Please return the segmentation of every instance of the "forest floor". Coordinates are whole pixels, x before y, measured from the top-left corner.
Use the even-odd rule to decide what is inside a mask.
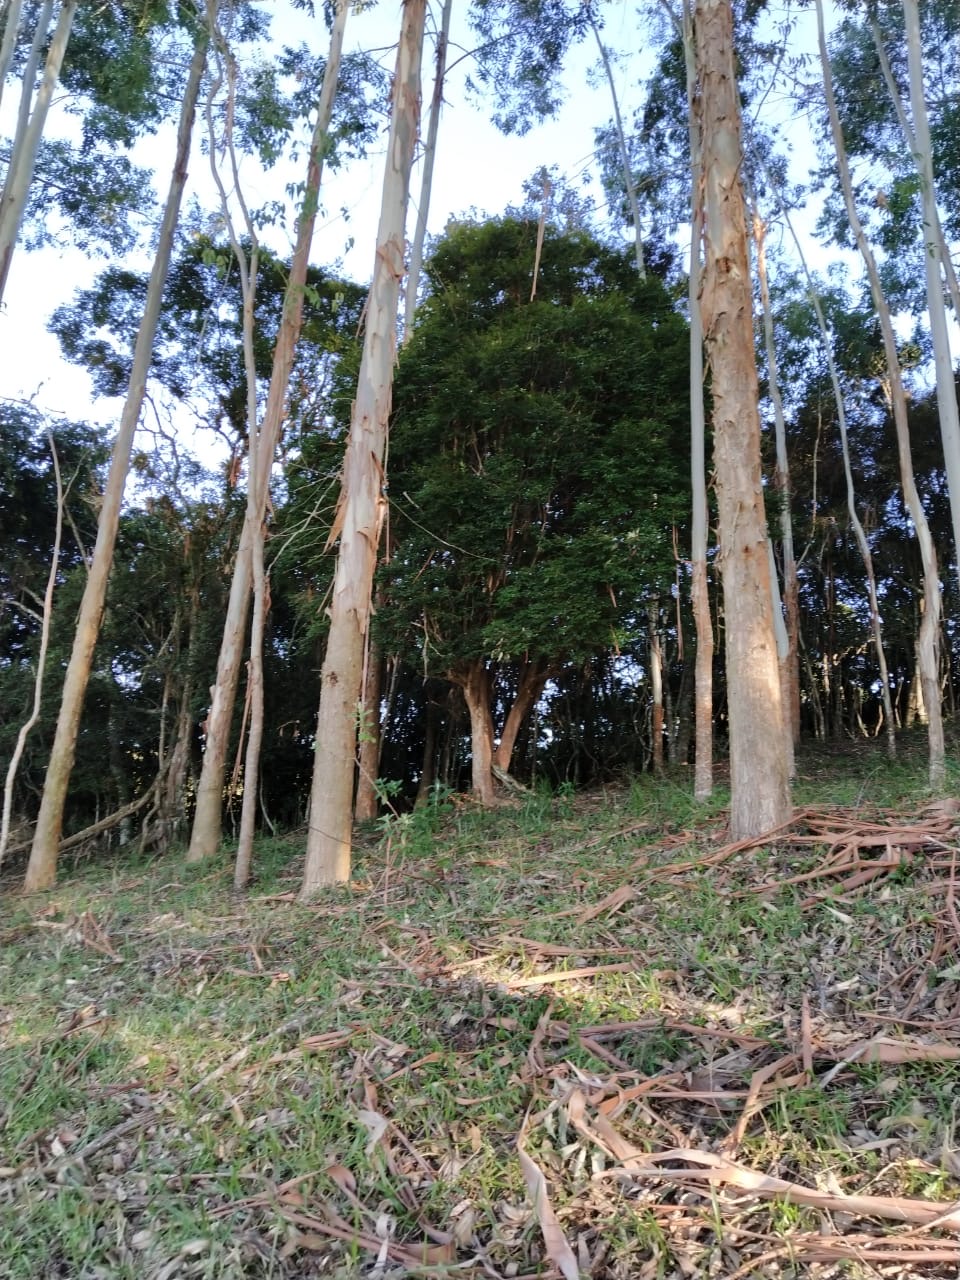
[[[597,1279],[956,1276],[960,1246],[960,803],[927,803],[921,763],[893,767],[866,750],[804,758],[793,825],[753,846],[728,844],[722,795],[704,810],[693,806],[686,775],[580,795],[534,793],[488,815],[458,801],[387,823],[360,840],[355,882],[309,907],[296,904],[304,835],[260,845],[255,888],[244,901],[231,896],[228,858],[195,871],[174,855],[148,863],[67,864],[55,893],[23,898],[8,877],[0,939],[0,1277],[168,1280],[183,1277],[593,1277]]]

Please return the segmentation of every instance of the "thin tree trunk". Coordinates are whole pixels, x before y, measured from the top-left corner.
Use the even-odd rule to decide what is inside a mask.
[[[881,695],[885,712],[887,756],[892,759],[896,758],[895,721],[891,697],[889,674],[884,647],[875,572],[869,542],[857,511],[855,487],[851,462],[844,400],[840,379],[833,352],[834,346],[820,299],[801,244],[778,187],[768,169],[764,166],[765,175],[778,196],[784,221],[793,239],[807,282],[808,294],[818,322],[833,392],[840,436],[846,488],[847,510],[864,566],[868,590],[872,637],[881,683]],[[814,489],[813,514],[816,519],[816,493]]]
[[[3,861],[9,840],[14,783],[28,735],[39,719],[40,715],[54,595],[59,563],[64,515],[65,495],[54,436],[48,431],[47,435],[51,452],[57,492],[57,505],[54,542],[49,572],[43,601],[40,642],[34,686],[34,695],[31,713],[19,731],[5,777],[2,814],[0,822],[0,866]]]
[[[234,890],[243,891],[250,880],[258,798],[260,754],[263,734],[264,701],[263,688],[263,652],[267,590],[264,565],[264,533],[263,522],[270,472],[261,453],[266,441],[258,427],[258,401],[255,350],[255,309],[259,246],[256,229],[244,199],[234,143],[237,72],[235,59],[218,26],[214,0],[208,0],[209,35],[218,55],[218,72],[207,99],[206,114],[210,165],[241,286],[242,306],[242,343],[246,391],[246,413],[248,442],[248,484],[245,522],[249,527],[250,559],[254,588],[254,598],[248,681],[250,719],[244,763],[240,829],[235,859]],[[248,253],[237,235],[229,199],[218,165],[213,105],[225,77],[227,92],[224,129],[233,196],[238,203],[250,248]]]
[[[744,201],[740,175],[742,160],[739,102],[735,71],[731,0],[700,0],[693,12],[700,88],[699,109],[704,200],[704,259],[700,303],[712,379],[714,407],[714,447],[725,618],[731,781],[731,836],[735,840],[757,835],[788,820],[791,807],[772,606],[760,456],[759,394],[754,352],[752,307]]]
[[[2,102],[3,93],[12,62],[18,39],[22,9],[22,0],[11,0],[0,9],[0,14],[3,18],[5,23],[2,43],[0,43],[0,102]]]
[[[790,663],[791,658],[789,636],[781,601],[777,571],[772,543],[768,540],[768,558],[771,587],[773,620],[779,670],[781,703],[785,709],[792,690]],[[787,764],[788,778],[793,781],[796,775],[795,764],[794,737],[788,716],[784,714],[784,748]]]
[[[599,50],[611,97],[623,176],[626,189],[628,202],[634,223],[635,256],[638,273],[641,279],[646,278],[643,250],[640,212],[635,183],[629,157],[615,82],[608,52],[602,40],[599,29],[588,8],[588,20]]]
[[[938,410],[946,469],[954,542],[954,566],[960,571],[960,425],[956,387],[940,267],[946,256],[936,202],[930,131],[924,92],[920,24],[917,0],[903,0],[915,144],[913,150],[920,179],[924,226],[924,258],[929,319],[934,355]]]
[[[652,746],[652,768],[657,775],[662,774],[664,763],[664,711],[663,688],[663,658],[659,632],[659,608],[657,602],[650,601],[647,608],[652,706],[651,740]]]
[[[119,521],[120,510],[134,437],[143,402],[163,293],[185,184],[194,118],[206,60],[206,38],[198,34],[181,108],[175,161],[149,284],[143,317],[137,335],[128,391],[114,448],[98,522],[97,538],[84,590],[35,832],[24,885],[28,893],[50,888],[54,883],[67,789],[74,760],[79,722],[102,616]]]
[[[437,733],[440,716],[440,707],[428,696],[425,714],[424,742],[421,771],[415,803],[415,808],[422,808],[429,802],[430,796],[437,774]]]
[[[500,740],[492,755],[492,764],[504,772],[509,773],[518,734],[524,722],[541,695],[550,675],[550,668],[546,663],[525,663],[520,680],[517,694],[506,717]]]
[[[477,660],[458,678],[470,716],[472,787],[474,796],[484,808],[492,806],[495,800],[493,774],[493,729],[489,673],[483,660]]]
[[[945,780],[945,749],[939,687],[939,646],[941,599],[936,552],[925,513],[916,488],[912,462],[906,400],[893,325],[876,262],[857,211],[833,87],[832,75],[826,41],[822,0],[816,0],[819,50],[827,105],[847,215],[867,271],[881,327],[889,379],[889,399],[896,430],[901,480],[905,503],[917,534],[923,571],[924,605],[918,643],[918,651],[928,722],[929,779],[932,788],[939,789]]]
[[[322,885],[350,879],[357,707],[361,691],[363,648],[370,615],[372,585],[380,536],[386,509],[383,463],[391,405],[399,292],[404,273],[404,233],[413,153],[418,129],[421,85],[420,70],[427,0],[404,0],[403,20],[393,92],[393,104],[373,279],[370,290],[361,365],[343,471],[340,496],[330,540],[340,539],[330,613],[330,633],[322,672],[305,873],[300,896],[308,900]]]
[[[696,637],[695,674],[695,749],[694,796],[701,803],[711,796],[713,788],[713,672],[714,638],[709,595],[707,556],[709,524],[706,470],[706,424],[704,390],[703,330],[699,299],[703,226],[702,164],[700,138],[695,109],[697,78],[692,18],[692,0],[683,0],[682,38],[686,68],[691,169],[691,240],[688,291],[690,330],[690,382],[692,515],[691,538],[691,595]]]
[[[411,340],[418,296],[431,194],[440,114],[442,106],[452,8],[452,0],[444,0],[441,17],[441,27],[437,39],[434,83],[430,114],[423,154],[423,170],[417,219],[406,284],[403,340],[404,346]]]
[[[50,104],[60,73],[79,0],[64,0],[48,49],[42,78],[26,128],[15,139],[0,201],[0,302],[4,295],[14,248],[18,237]],[[23,92],[28,94],[32,89],[32,80],[24,81]],[[48,17],[49,6],[45,5],[41,15]]]
[[[905,141],[912,154],[917,155],[918,145],[914,131],[906,112],[883,42],[882,34],[876,19],[871,19],[870,26],[882,73],[898,118]],[[935,200],[934,199],[931,228],[935,237],[938,256],[953,307],[955,316],[960,316],[960,287],[950,251],[946,241]]]
[[[304,295],[324,164],[329,145],[329,129],[336,92],[349,0],[338,1],[309,156],[304,200],[297,228],[297,238],[284,298],[282,318],[275,345],[267,402],[258,434],[261,490],[264,504],[269,490],[269,476],[283,424],[287,392],[302,323]],[[187,861],[200,861],[217,853],[221,843],[224,777],[239,674],[243,655],[253,573],[251,553],[256,528],[245,519],[235,562],[207,724],[207,733]],[[248,483],[254,483],[252,467]],[[261,522],[266,511],[259,511]]]
[[[763,316],[764,337],[770,395],[774,410],[776,458],[776,484],[780,506],[780,524],[784,582],[783,596],[786,633],[786,654],[781,664],[783,669],[784,718],[787,722],[792,745],[799,742],[800,693],[798,640],[799,634],[799,609],[798,578],[793,536],[791,501],[792,496],[786,438],[786,426],[780,387],[766,261],[766,226],[756,212],[754,218],[754,236],[757,248],[757,267]]]
[[[377,793],[376,782],[379,775],[379,765],[381,742],[381,703],[383,668],[383,655],[381,646],[372,639],[368,641],[362,703],[362,722],[359,737],[359,770],[356,789],[355,818],[357,822],[371,821],[377,817]]]

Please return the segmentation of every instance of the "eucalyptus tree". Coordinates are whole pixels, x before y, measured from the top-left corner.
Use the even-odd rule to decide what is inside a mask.
[[[882,334],[887,376],[887,392],[896,430],[897,448],[904,499],[916,532],[923,568],[923,606],[918,639],[918,661],[928,722],[929,777],[932,788],[942,787],[945,774],[945,750],[939,677],[939,654],[942,604],[936,549],[916,484],[912,460],[906,395],[895,330],[879,267],[858,211],[845,145],[843,130],[834,90],[830,57],[828,52],[822,0],[816,0],[818,43],[828,116],[836,157],[837,170],[847,216],[866,271]]]
[[[270,477],[280,436],[301,328],[310,254],[319,202],[324,162],[333,147],[332,124],[349,3],[338,0],[309,151],[303,201],[297,223],[297,238],[283,300],[282,317],[276,338],[267,401],[261,423],[256,423],[256,410],[248,431],[250,461],[249,476],[249,514],[238,551],[208,720],[207,739],[188,858],[193,862],[214,854],[220,845],[223,779],[234,702],[244,642],[251,586],[255,573],[253,549],[266,512]]]
[[[184,15],[189,26],[190,6],[178,8],[167,0],[121,1],[108,5],[41,2],[31,6],[12,4],[5,10],[0,62],[0,80],[19,81],[20,107],[11,137],[0,148],[0,163],[5,165],[0,233],[0,276],[5,277],[17,235],[28,248],[51,242],[74,244],[91,252],[121,253],[140,240],[140,221],[149,216],[154,204],[149,171],[131,161],[131,152],[137,141],[170,119],[170,104],[181,99],[184,73]],[[76,118],[79,125],[49,137],[47,106],[55,86],[58,117]],[[53,37],[48,30],[55,8],[59,16]],[[46,63],[41,75],[39,59],[46,48]]]
[[[206,39],[202,29],[196,32],[195,46],[182,101],[174,162],[148,292],[134,353],[131,376],[99,516],[97,540],[91,560],[64,689],[25,880],[27,891],[46,889],[54,885],[67,789],[75,754],[78,728],[95,645],[100,627],[124,489],[134,438],[143,403],[153,343],[185,185],[195,112],[206,63]]]
[[[741,171],[743,157],[734,45],[733,12],[729,0],[700,0],[693,13],[699,91],[698,106],[704,202],[704,262],[699,299],[711,379],[719,539],[724,596],[731,780],[731,833],[734,839],[755,836],[789,819],[790,790],[772,602],[767,526],[761,473],[759,395],[754,349],[752,299]]]
[[[536,299],[528,297],[538,233],[537,221],[509,217],[453,226],[426,265],[428,289],[412,340],[402,351],[397,374],[391,442],[391,559],[380,571],[391,605],[373,623],[379,635],[410,669],[459,686],[470,714],[473,789],[484,804],[493,801],[495,768],[508,771],[519,731],[548,681],[568,666],[648,639],[648,603],[666,590],[673,570],[672,529],[684,519],[687,400],[687,330],[658,277],[639,279],[630,256],[604,246],[588,234],[545,227]]]
[[[342,475],[341,489],[330,542],[340,539],[330,611],[330,628],[322,674],[307,850],[302,896],[309,899],[322,884],[350,879],[354,773],[358,701],[361,697],[365,640],[370,616],[372,587],[385,508],[384,459],[391,406],[399,290],[404,274],[405,228],[413,154],[418,133],[421,92],[421,67],[427,0],[404,0],[372,283],[367,308],[363,350]]]
[[[15,245],[18,237],[39,148],[51,102],[57,85],[79,0],[63,0],[58,12],[56,25],[51,34],[49,28],[54,6],[52,0],[45,0],[37,13],[32,41],[23,71],[20,107],[0,198],[0,301],[2,301]],[[4,58],[7,66],[12,55],[8,36],[17,29],[19,10],[18,4],[7,16],[7,30],[4,34]],[[34,95],[34,85],[45,43],[47,47],[42,73]]]

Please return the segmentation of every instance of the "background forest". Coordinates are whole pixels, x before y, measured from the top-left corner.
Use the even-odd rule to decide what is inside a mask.
[[[345,511],[344,456],[378,289],[311,260],[310,244],[328,176],[382,151],[391,58],[343,43],[348,11],[273,13],[250,3],[210,8],[5,2],[2,63],[7,142],[0,262],[52,242],[84,246],[96,274],[70,297],[51,296],[49,325],[66,359],[88,373],[93,396],[118,398],[121,431],[53,417],[28,400],[3,398],[0,758],[8,764],[2,849],[8,859],[45,847],[82,835],[159,850],[191,838],[191,857],[211,854],[248,806],[247,832],[297,828],[319,794],[316,716]],[[646,55],[607,46],[603,8],[486,0],[454,18],[470,56],[449,47],[450,5],[404,36],[424,101],[404,308],[387,327],[401,341],[391,388],[390,439],[379,467],[376,587],[363,649],[356,806],[361,818],[469,787],[487,805],[508,782],[578,787],[698,760],[697,796],[710,794],[711,729],[724,756],[732,692],[723,642],[735,609],[720,588],[721,530],[702,418],[699,337],[690,333],[688,249],[702,235],[697,154],[704,144],[693,12],[664,5],[636,16]],[[749,4],[735,12],[766,505],[788,758],[798,741],[897,737],[932,718],[931,781],[943,778],[939,712],[954,713],[958,672],[956,544],[960,437],[950,342],[956,341],[951,247],[960,233],[955,189],[956,15],[951,4],[835,6],[821,18],[821,58],[810,8]],[[604,202],[558,167],[533,173],[513,207],[453,216],[442,233],[424,237],[449,60],[469,63],[466,89],[491,115],[488,161],[496,165],[497,135],[531,131],[561,105],[564,61],[589,48],[609,100],[592,163]],[[164,208],[156,204],[168,146],[179,114],[179,157]],[[6,324],[16,323],[17,293],[3,296]]]

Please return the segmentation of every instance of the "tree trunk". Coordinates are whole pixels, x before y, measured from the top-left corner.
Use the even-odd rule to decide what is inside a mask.
[[[472,790],[475,797],[483,807],[493,806],[495,798],[493,774],[493,727],[489,673],[483,660],[477,660],[468,667],[465,672],[454,677],[462,688],[470,719],[471,741]]]
[[[936,552],[925,513],[916,488],[912,462],[906,396],[903,384],[895,333],[877,265],[857,211],[833,87],[832,75],[826,43],[822,0],[816,0],[819,50],[827,105],[847,215],[869,278],[874,302],[880,322],[889,380],[886,390],[896,430],[901,481],[906,507],[916,530],[923,570],[924,602],[918,644],[918,655],[928,722],[929,785],[936,790],[942,786],[945,778],[945,749],[939,686],[939,647],[941,599]]]
[[[3,92],[12,62],[18,38],[22,11],[22,0],[10,0],[10,3],[0,7],[0,16],[5,22],[2,42],[0,46],[0,102],[2,102]]]
[[[348,0],[338,2],[308,161],[306,185],[290,272],[284,295],[283,314],[275,345],[267,402],[258,434],[259,480],[264,505],[269,491],[269,478],[284,418],[288,386],[302,324],[303,301],[325,157],[341,59],[345,25],[349,10]],[[187,861],[197,862],[216,854],[221,842],[224,779],[236,694],[245,641],[253,572],[251,557],[254,529],[245,519],[235,562],[207,725],[207,733]],[[265,517],[265,504],[258,513],[260,522]],[[247,483],[255,483],[252,470]]]
[[[452,0],[443,0],[440,31],[437,38],[435,73],[430,115],[423,152],[423,169],[417,218],[406,284],[403,340],[404,346],[411,340],[417,304],[431,194],[440,114],[442,106],[452,7]]]
[[[523,667],[517,694],[507,715],[499,744],[493,753],[492,762],[495,766],[505,772],[509,772],[517,737],[524,722],[541,695],[551,673],[548,665],[543,662],[527,663]]]
[[[929,319],[934,352],[938,410],[946,469],[954,542],[954,566],[960,571],[960,423],[956,387],[946,312],[941,281],[941,263],[945,257],[936,202],[931,140],[923,84],[923,71],[918,0],[903,0],[915,144],[913,148],[921,184],[925,247],[924,258]]]
[[[759,395],[754,353],[752,307],[744,202],[740,178],[742,162],[739,101],[735,72],[731,0],[700,0],[694,11],[697,61],[700,75],[699,109],[704,199],[704,262],[700,298],[703,327],[711,372],[714,407],[714,448],[725,619],[731,782],[731,837],[735,840],[755,836],[788,820],[791,809],[777,656],[774,633],[760,455]]]
[[[421,771],[415,803],[415,808],[422,808],[429,802],[430,794],[437,776],[437,733],[440,717],[440,708],[432,698],[428,696],[425,715],[424,740]]]
[[[764,172],[773,190],[778,192],[781,214],[794,242],[807,282],[809,298],[818,322],[834,396],[843,460],[848,514],[864,566],[869,598],[872,638],[880,676],[881,692],[885,715],[887,756],[893,760],[896,755],[895,720],[891,696],[888,667],[883,643],[882,626],[871,548],[857,510],[843,393],[834,355],[834,344],[804,251],[782,196],[768,168],[764,164]],[[785,581],[785,596],[796,598],[798,588],[795,563],[793,581]],[[814,485],[814,519],[816,515],[816,490]],[[799,641],[799,613],[797,609],[796,622]],[[788,605],[788,628],[791,623]]]
[[[378,805],[376,782],[379,775],[379,765],[381,745],[381,697],[384,660],[381,646],[370,638],[368,641],[362,703],[362,722],[359,737],[359,770],[356,789],[355,818],[357,822],[371,821],[376,818]]]
[[[28,893],[49,888],[54,884],[66,794],[75,754],[80,716],[101,621],[119,520],[121,502],[135,433],[145,395],[147,378],[186,177],[195,111],[206,60],[206,39],[199,34],[183,98],[178,131],[176,157],[142,318],[135,347],[129,387],[114,448],[98,522],[97,538],[84,590],[35,832],[24,885]]]
[[[651,734],[653,771],[659,775],[663,773],[664,759],[664,711],[663,688],[663,659],[659,631],[659,608],[657,602],[650,602],[647,609],[649,640],[650,676],[652,703]]]
[[[601,37],[599,29],[588,8],[588,20],[597,44],[611,96],[623,176],[629,205],[634,224],[635,257],[638,273],[641,279],[646,278],[643,250],[640,213],[633,173],[630,162],[615,83],[608,53]]]
[[[776,485],[780,506],[780,524],[784,582],[783,596],[786,636],[786,652],[781,660],[783,707],[792,749],[799,741],[800,692],[798,643],[799,631],[799,616],[798,579],[793,536],[789,463],[787,450],[785,418],[779,384],[778,367],[766,264],[766,227],[756,211],[754,217],[754,234],[757,250],[757,267],[763,316],[764,337],[770,395],[774,410],[776,457]]]
[[[57,501],[54,542],[42,609],[40,642],[34,686],[34,694],[31,712],[19,731],[5,777],[0,825],[0,866],[3,861],[9,840],[14,784],[28,735],[40,718],[45,671],[55,588],[58,574],[65,504],[65,497],[57,451],[53,435],[48,430],[47,434],[51,452],[56,485]]]
[[[393,92],[393,105],[374,272],[368,302],[364,343],[337,510],[329,541],[340,539],[330,612],[330,633],[322,674],[306,863],[301,897],[308,900],[320,886],[350,878],[357,703],[361,692],[363,646],[368,625],[376,557],[386,507],[383,462],[391,406],[399,291],[404,272],[404,231],[413,153],[417,135],[420,103],[420,69],[427,0],[404,0],[403,20]]]
[[[59,76],[79,0],[64,0],[48,49],[42,78],[26,127],[17,130],[0,201],[0,302],[3,298],[13,253],[33,177],[38,152],[50,104]],[[34,65],[31,58],[28,62],[29,80],[25,77],[22,90],[28,101],[33,88]],[[37,29],[39,35],[45,35],[51,7],[48,2],[43,7]]]
[[[690,382],[692,515],[691,540],[691,598],[696,635],[695,678],[695,751],[694,796],[701,803],[711,797],[713,786],[713,672],[714,638],[710,605],[707,564],[709,517],[707,494],[705,405],[703,387],[703,333],[699,299],[703,226],[702,169],[700,134],[696,118],[697,71],[692,21],[692,0],[683,0],[682,36],[686,69],[691,167],[691,240],[688,291],[690,327]]]

